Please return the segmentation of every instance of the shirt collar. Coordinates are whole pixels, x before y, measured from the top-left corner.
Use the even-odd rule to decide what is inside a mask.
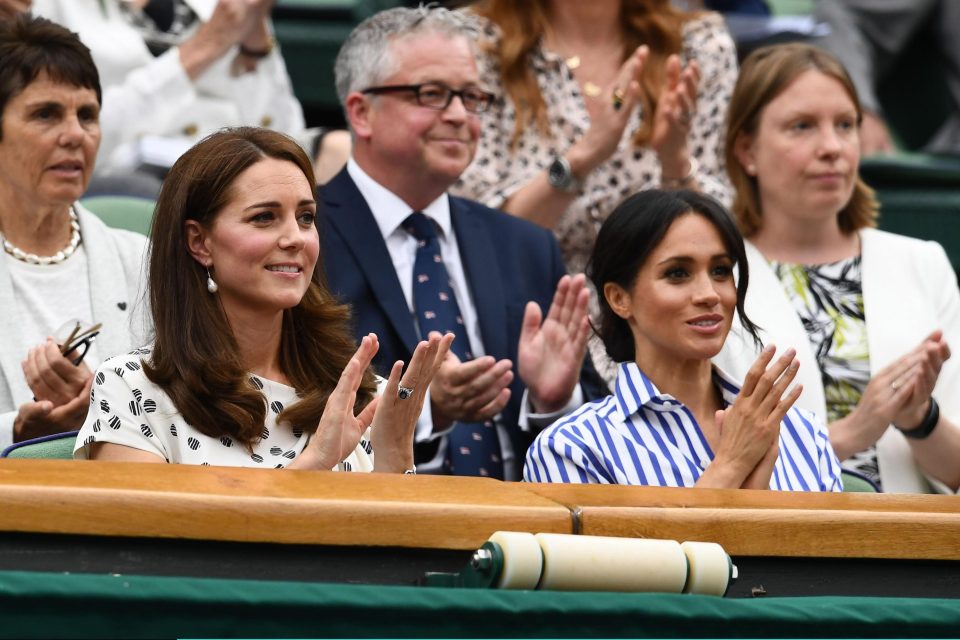
[[[399,196],[377,182],[364,171],[351,156],[347,163],[347,171],[367,203],[384,238],[390,237],[413,211]],[[423,213],[433,220],[439,227],[443,237],[450,237],[452,226],[448,194],[444,193],[423,209]]]
[[[614,395],[619,412],[624,420],[644,406],[660,411],[668,411],[682,404],[669,394],[661,393],[635,362],[623,362],[618,367],[618,373],[614,388]],[[731,377],[714,364],[712,368],[714,382],[720,391],[725,406],[729,406],[740,392],[740,388]]]

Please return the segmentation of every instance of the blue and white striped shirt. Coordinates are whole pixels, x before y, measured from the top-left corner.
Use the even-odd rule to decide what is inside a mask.
[[[595,483],[681,487],[693,487],[715,456],[690,410],[673,397],[658,390],[634,362],[620,364],[614,395],[587,404],[541,432],[527,452],[524,479],[535,482]],[[781,423],[779,453],[770,482],[770,490],[841,491],[841,468],[829,441],[826,428],[813,414],[797,408],[791,408]],[[731,404],[741,390],[715,367],[714,378],[726,406]]]

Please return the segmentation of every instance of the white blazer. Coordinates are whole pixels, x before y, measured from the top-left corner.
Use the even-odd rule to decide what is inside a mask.
[[[877,372],[916,346],[933,330],[942,328],[946,340],[955,351],[960,348],[960,295],[955,274],[943,248],[937,242],[920,240],[873,229],[860,230],[862,285],[871,375]],[[746,242],[750,278],[745,306],[747,316],[760,327],[763,344],[775,344],[779,350],[794,347],[801,364],[797,379],[805,387],[796,405],[815,412],[826,420],[826,406],[822,379],[807,335],[779,280],[760,251],[751,242]],[[916,465],[906,438],[892,424],[877,443],[878,462],[885,491],[896,493],[952,493],[945,485],[923,474]],[[758,354],[749,336],[735,317],[733,329],[723,349],[714,360],[722,368],[742,380]],[[956,424],[960,422],[960,358],[956,354],[943,365],[934,393],[943,414]]]
[[[75,204],[78,215],[83,247],[86,254],[93,321],[103,323],[103,330],[97,338],[97,347],[102,359],[127,352],[146,341],[148,312],[145,297],[144,259],[147,245],[147,238],[135,232],[109,228],[98,218],[80,205]],[[0,311],[0,349],[0,450],[12,443],[13,425],[19,406],[33,398],[22,371],[21,364],[29,349],[36,345],[24,344],[20,337],[20,329],[15,320],[16,314],[9,312],[15,303],[11,277],[4,260],[0,260]]]

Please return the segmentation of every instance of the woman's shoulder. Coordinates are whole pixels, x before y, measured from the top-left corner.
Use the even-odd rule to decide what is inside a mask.
[[[735,44],[723,18],[720,14],[708,11],[703,11],[686,21],[682,28],[683,48],[687,58],[710,59],[721,51],[735,52]]]
[[[120,354],[108,358],[102,361],[95,374],[95,384],[103,384],[109,372],[121,378],[138,379],[147,379],[143,369],[144,360],[148,360],[153,348],[148,345]]]

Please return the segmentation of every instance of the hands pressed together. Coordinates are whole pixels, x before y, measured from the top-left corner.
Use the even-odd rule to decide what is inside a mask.
[[[913,429],[923,421],[930,406],[931,397],[943,364],[951,355],[950,349],[944,338],[942,331],[938,330],[928,335],[919,345],[883,369],[871,378],[855,410],[845,418],[831,425],[831,442],[838,456],[842,460],[875,444],[891,424],[905,430]]]
[[[251,51],[265,51],[269,46],[271,36],[267,22],[272,8],[276,0],[218,0],[213,12],[208,20],[204,22],[194,36],[180,46],[180,59],[190,79],[195,79],[237,44]],[[244,60],[242,55],[237,58],[243,68],[238,71],[255,69],[256,60]]]
[[[22,364],[23,373],[35,399],[20,406],[14,422],[14,442],[79,429],[85,419],[89,405],[89,396],[93,378],[89,369],[83,364],[76,366],[61,354],[60,349],[51,337],[45,342],[31,349]]]
[[[701,73],[697,61],[690,61],[684,68],[678,55],[673,54],[666,60],[664,81],[652,118],[652,130],[650,144],[659,157],[665,179],[680,179],[689,174],[690,160],[687,142],[696,108]],[[650,52],[646,45],[638,48],[621,66],[616,80],[605,89],[601,117],[594,117],[590,128],[581,140],[571,148],[572,152],[571,164],[578,175],[585,175],[609,158],[616,150],[628,122],[641,97],[641,77]]]
[[[738,397],[730,407],[716,412],[715,423],[720,445],[715,446],[715,458],[696,485],[706,487],[767,489],[779,452],[778,446],[781,421],[802,392],[802,386],[798,384],[788,391],[789,386],[796,376],[799,366],[795,350],[789,349],[774,362],[775,347],[771,345],[765,348],[749,370]]]

